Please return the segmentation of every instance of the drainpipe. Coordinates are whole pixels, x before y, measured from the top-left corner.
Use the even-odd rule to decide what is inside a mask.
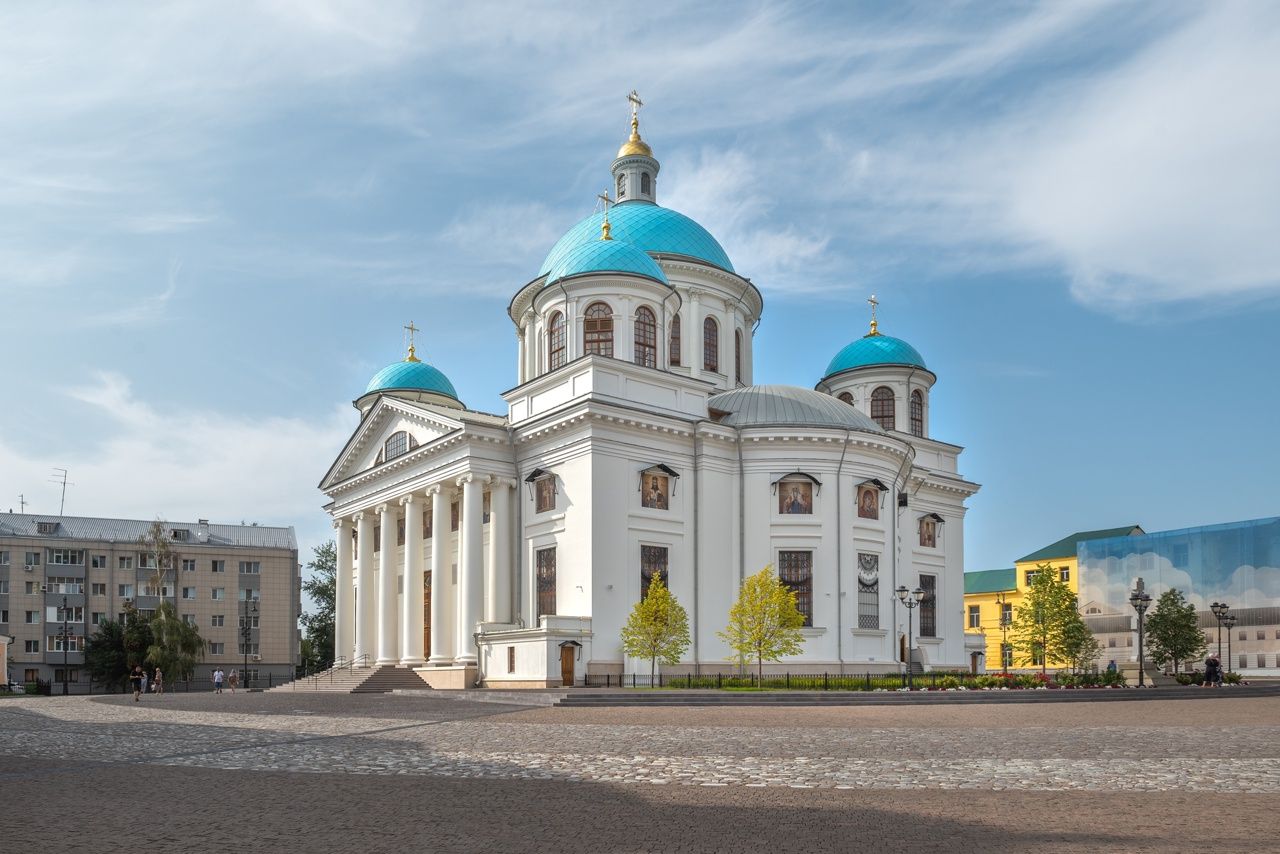
[[[837,584],[837,659],[839,663],[841,675],[843,672],[843,628],[842,545],[845,532],[842,520],[842,504],[843,491],[840,485],[843,466],[847,453],[852,428],[847,428],[841,455],[837,470],[835,486],[837,495],[836,580]]]
[[[745,581],[745,482],[742,431],[740,427],[735,427],[737,438],[737,445],[739,489],[739,591]]]

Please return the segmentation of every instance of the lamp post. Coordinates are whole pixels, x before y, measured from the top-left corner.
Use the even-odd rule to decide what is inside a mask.
[[[1007,641],[1007,635],[1010,623],[1009,615],[1006,613],[1005,606],[1007,599],[1006,593],[1002,592],[997,594],[996,601],[1000,609],[999,619],[999,623],[1002,635],[1001,652],[1000,650],[1001,662],[1001,671],[1002,675],[1007,675],[1007,663],[1006,650],[1008,646]]]
[[[908,623],[909,627],[908,638],[907,659],[908,689],[913,691],[913,663],[912,659],[913,639],[913,625],[912,618],[913,610],[920,605],[925,595],[924,590],[918,587],[910,591],[904,586],[900,586],[895,590],[898,600],[908,609]]]
[[[258,611],[256,600],[247,597],[250,592],[246,590],[246,597],[244,601],[244,614],[242,618],[242,626],[241,630],[243,658],[244,662],[242,674],[245,690],[249,691],[248,676],[248,653],[251,637],[250,617],[251,613],[256,615]],[[249,609],[252,602],[252,611]]]
[[[69,637],[68,614],[68,597],[64,595],[62,599],[62,606],[63,626],[60,636],[64,654],[63,683],[63,696],[69,695],[68,681],[68,657]]]
[[[1139,687],[1143,687],[1145,683],[1144,652],[1144,616],[1152,601],[1151,596],[1145,592],[1139,579],[1139,583],[1132,592],[1129,598],[1130,603],[1137,613],[1138,617],[1138,633]]]
[[[1231,650],[1231,637],[1232,631],[1237,622],[1237,615],[1229,614],[1223,616],[1221,620],[1222,625],[1227,631],[1227,672],[1231,672],[1232,655]]]
[[[1222,655],[1222,631],[1224,619],[1228,616],[1229,605],[1221,602],[1215,602],[1211,604],[1211,611],[1217,620],[1218,629],[1217,653],[1220,660]]]

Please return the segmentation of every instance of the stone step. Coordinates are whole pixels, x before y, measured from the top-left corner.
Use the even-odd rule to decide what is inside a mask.
[[[430,690],[430,686],[412,669],[386,665],[350,668],[342,667],[310,677],[305,677],[268,690],[277,692],[296,691],[342,693],[387,693],[397,690]]]

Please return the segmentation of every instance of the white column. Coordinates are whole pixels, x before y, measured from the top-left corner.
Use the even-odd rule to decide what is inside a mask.
[[[701,378],[703,366],[703,343],[702,318],[700,302],[702,292],[692,288],[689,292],[689,309],[686,314],[684,327],[682,331],[682,349],[688,358],[684,362],[690,367],[691,377],[697,379]]]
[[[358,538],[358,559],[356,573],[356,626],[354,656],[362,665],[371,664],[375,645],[376,596],[373,563],[374,518],[371,512],[366,511],[355,515]]]
[[[428,663],[432,665],[450,665],[454,658],[452,635],[448,630],[450,613],[449,602],[450,579],[452,561],[451,554],[450,509],[453,490],[443,485],[435,485],[426,490],[432,498],[432,541],[431,562],[432,584],[431,619],[431,649]]]
[[[335,660],[350,660],[353,654],[354,642],[354,627],[355,615],[353,601],[353,551],[352,523],[348,518],[334,519],[333,525],[336,530],[335,615],[334,638],[334,652]]]
[[[511,623],[511,593],[512,575],[510,547],[511,513],[510,493],[514,482],[504,478],[492,477],[490,481],[490,531],[485,590],[485,618],[487,622]]]
[[[461,505],[459,579],[457,602],[456,649],[455,661],[462,664],[476,664],[477,656],[472,636],[482,616],[483,576],[482,525],[482,484],[476,475],[468,474],[458,478],[457,482],[463,492]]]
[[[627,362],[634,362],[634,309],[632,300],[622,296],[619,300],[619,306],[614,315],[614,357]]]
[[[382,504],[377,509],[380,515],[380,552],[377,602],[377,665],[395,665],[399,658],[396,647],[397,621],[397,579],[395,554],[397,535],[397,512],[391,504]]]
[[[423,586],[423,515],[425,503],[420,495],[411,494],[400,500],[405,512],[404,589],[402,596],[403,610],[401,622],[400,664],[407,667],[419,667],[425,665],[423,630],[424,605]]]

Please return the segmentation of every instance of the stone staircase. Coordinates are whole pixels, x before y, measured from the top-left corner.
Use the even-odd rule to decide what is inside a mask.
[[[429,690],[430,686],[414,670],[393,666],[357,665],[339,664],[329,670],[269,689],[268,692],[388,693],[397,690]]]

